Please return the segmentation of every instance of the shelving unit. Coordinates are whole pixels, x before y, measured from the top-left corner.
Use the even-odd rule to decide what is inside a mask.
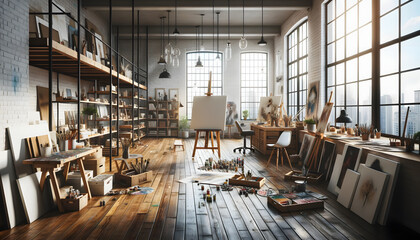
[[[149,108],[148,113],[149,111],[148,122],[148,136],[159,137],[178,137],[179,108],[179,101],[153,101],[149,100]]]

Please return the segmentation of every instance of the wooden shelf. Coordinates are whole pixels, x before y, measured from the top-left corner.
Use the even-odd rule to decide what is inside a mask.
[[[88,94],[95,94],[95,93],[99,95],[108,95],[111,93],[108,91],[88,91]],[[115,91],[112,91],[113,96],[114,95],[116,95],[119,94]]]
[[[77,69],[78,63],[77,52],[57,42],[53,41],[52,49],[53,53],[53,71],[64,74],[77,78]],[[80,59],[80,67],[82,80],[96,80],[108,83],[110,79],[110,69],[102,64],[95,61],[81,54]],[[47,69],[49,68],[49,56],[48,39],[44,38],[38,39],[32,38],[30,39],[29,54],[29,64],[40,68]],[[136,83],[131,79],[116,72],[115,70],[112,70],[112,81],[115,86],[120,78],[120,85],[131,87],[133,85],[147,91],[147,86]]]
[[[85,140],[98,137],[107,135],[110,133],[108,132],[100,134],[99,133],[95,134],[94,134],[84,138],[80,138],[80,140]],[[115,130],[113,131],[111,132],[113,133],[117,133],[117,131]]]
[[[78,101],[76,100],[60,100],[58,101],[53,101],[53,103],[72,104],[77,104]],[[107,103],[98,102],[84,101],[80,101],[80,103],[86,104],[103,105],[109,106],[111,104]],[[117,106],[116,104],[112,104],[112,106]]]

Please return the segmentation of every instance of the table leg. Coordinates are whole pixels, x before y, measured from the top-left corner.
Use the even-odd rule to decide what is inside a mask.
[[[60,192],[56,176],[54,170],[55,169],[49,169],[50,177],[50,178],[52,182],[54,192],[56,199],[57,205],[60,212],[64,212],[64,209],[62,205]]]
[[[117,160],[116,163],[117,171],[120,175],[122,171],[122,163],[120,167],[120,165]]]
[[[86,191],[88,195],[88,199],[91,199],[92,197],[89,186],[88,182],[86,178],[85,171],[83,163],[83,158],[79,158],[78,161],[79,164],[79,168],[81,175],[85,188]]]
[[[208,146],[209,135],[209,131],[206,131],[205,136],[205,144],[204,145],[206,149]]]
[[[40,181],[40,188],[41,192],[43,191],[45,182],[46,180],[46,178],[48,171],[47,169],[42,169],[44,168],[41,169],[42,173]]]
[[[221,156],[220,143],[220,131],[217,131],[216,135],[217,141],[218,155],[220,160]]]
[[[210,132],[211,137],[211,141],[212,147],[214,147],[214,143],[213,132]],[[212,149],[213,154],[214,153],[214,149]]]
[[[196,134],[194,147],[192,157],[196,156],[195,155],[197,145],[199,136],[199,131],[196,131]]]
[[[69,171],[70,163],[71,162],[67,162],[66,164],[65,162],[64,168],[63,175],[65,179],[66,182],[67,180]]]

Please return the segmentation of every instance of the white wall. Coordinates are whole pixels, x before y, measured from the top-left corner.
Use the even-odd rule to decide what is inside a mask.
[[[177,69],[171,66],[167,68],[171,75],[171,79],[159,79],[159,74],[162,72],[163,66],[157,64],[160,56],[160,41],[156,39],[149,41],[149,96],[154,97],[154,88],[179,88],[179,93],[181,101],[185,107],[186,99],[186,52],[191,51],[195,51],[195,40],[178,40],[177,46],[181,49],[182,53],[180,57],[180,65]],[[234,101],[239,108],[240,105],[240,53],[243,52],[260,51],[268,53],[268,79],[269,93],[273,92],[274,68],[274,59],[273,55],[274,43],[274,39],[267,39],[268,45],[264,47],[258,46],[256,39],[248,39],[248,47],[241,52],[238,46],[238,40],[231,40],[233,53],[231,61],[225,61],[224,71],[223,94],[228,96],[228,101]],[[205,40],[205,50],[212,49],[212,40]],[[220,40],[219,50],[223,51],[227,40]],[[184,116],[186,113],[186,108],[181,108],[180,112],[180,116]]]

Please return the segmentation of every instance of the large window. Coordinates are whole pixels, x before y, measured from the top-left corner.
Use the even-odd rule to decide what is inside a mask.
[[[346,108],[354,123],[371,123],[372,116],[376,116],[374,123],[379,130],[386,134],[401,136],[408,107],[410,110],[406,135],[411,135],[420,130],[420,8],[420,0],[332,0],[326,4],[327,20],[327,98],[330,91],[334,91],[336,110],[332,115],[330,120],[334,124],[335,114],[341,109]],[[372,109],[372,100],[375,105]],[[375,13],[373,19],[371,12]]]
[[[267,96],[267,90],[268,72],[267,68],[268,64],[268,60],[267,53],[255,52],[251,52],[247,53],[241,53],[241,119],[243,119],[242,115],[242,111],[247,110],[249,111],[249,119],[256,119],[258,114],[258,108],[260,101],[260,97]]]
[[[329,97],[332,90],[333,94],[334,107],[330,117],[330,122],[335,124],[335,117],[339,114],[341,109],[345,109],[354,122],[346,126],[353,126],[356,124],[371,124],[372,100],[372,13],[372,0],[334,0],[327,3],[327,91],[326,97]]]
[[[307,20],[294,29],[287,37],[287,69],[288,67],[287,76],[287,99],[288,115],[294,115],[302,108],[306,105],[307,91],[307,76],[308,72],[307,68],[308,58],[308,53],[307,49],[308,43],[308,31]],[[300,114],[299,118],[302,120],[305,118],[304,111]]]
[[[406,114],[409,106],[411,111],[409,114],[406,135],[411,135],[420,130],[420,38],[419,34],[420,26],[420,0],[411,1],[383,0],[380,6],[380,112],[380,119],[381,130],[385,133],[398,136],[402,135]]]
[[[188,119],[191,119],[192,112],[193,100],[194,96],[203,96],[207,91],[209,76],[209,72],[212,71],[212,83],[211,81],[213,95],[219,96],[222,95],[223,77],[223,68],[222,61],[217,61],[216,59],[217,53],[213,52],[190,52],[186,54],[187,58],[187,101],[186,106]],[[199,56],[204,67],[195,67]],[[219,54],[222,56],[224,54]]]

